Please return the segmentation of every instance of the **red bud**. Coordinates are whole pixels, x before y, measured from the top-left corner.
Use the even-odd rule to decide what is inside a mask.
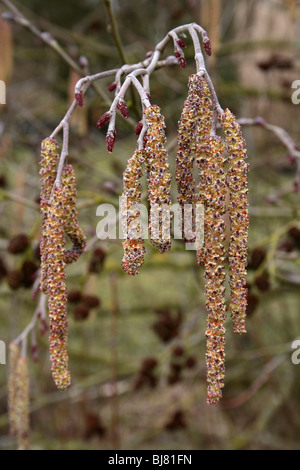
[[[117,81],[116,83],[115,81],[111,83],[108,88],[108,92],[111,92],[115,90],[117,86]]]
[[[83,105],[83,98],[82,91],[75,93],[75,99],[78,106],[82,107]]]
[[[141,121],[139,121],[137,125],[135,130],[135,134],[138,135],[140,134],[143,127],[143,122]]]
[[[124,100],[122,98],[119,100],[118,107],[119,111],[120,111],[124,118],[128,119],[129,115],[128,107],[127,106]]]
[[[109,132],[106,137],[106,143],[108,152],[112,153],[113,149],[116,139],[116,130]]]
[[[181,48],[185,48],[186,46],[186,44],[184,40],[182,39],[180,39],[176,41],[178,46]]]
[[[205,51],[208,56],[211,56],[212,51],[211,50],[211,44],[209,39],[208,39],[203,42],[203,47]]]
[[[98,129],[102,128],[103,126],[109,122],[110,118],[110,112],[107,112],[103,114],[99,119],[96,125]]]

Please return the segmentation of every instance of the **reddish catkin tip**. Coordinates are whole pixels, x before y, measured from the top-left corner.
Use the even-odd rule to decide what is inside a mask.
[[[32,359],[34,362],[38,362],[39,357],[38,352],[38,346],[35,344],[34,343],[31,347],[31,355]]]
[[[108,134],[107,132],[106,141],[107,149],[110,154],[113,150],[114,145],[116,140],[116,130],[112,131],[111,130]]]
[[[184,40],[182,39],[178,39],[177,41],[177,45],[181,48],[186,48],[186,44]]]
[[[186,66],[186,61],[184,57],[182,57],[178,59],[179,64],[182,69],[184,69]]]
[[[82,107],[83,105],[83,98],[82,91],[75,93],[75,99],[78,106]]]
[[[177,58],[179,65],[182,69],[184,69],[186,65],[186,61],[183,53],[181,50],[176,50],[175,53],[175,57]]]
[[[128,119],[129,117],[129,113],[128,108],[125,101],[121,98],[119,101],[118,106],[118,108],[121,113],[125,119]]]
[[[138,135],[141,133],[143,126],[143,122],[141,121],[139,121],[137,125],[135,130],[135,134]]]
[[[100,117],[96,125],[98,129],[102,128],[103,126],[109,122],[110,118],[111,117],[110,112],[106,112]]]
[[[115,81],[111,83],[108,87],[108,92],[111,92],[115,90],[117,86],[117,81],[116,83]]]
[[[203,47],[205,51],[208,56],[211,56],[212,51],[211,48],[211,44],[209,39],[208,39],[203,42]]]
[[[290,164],[293,165],[295,162],[295,157],[289,153],[288,152],[287,157],[288,159]]]

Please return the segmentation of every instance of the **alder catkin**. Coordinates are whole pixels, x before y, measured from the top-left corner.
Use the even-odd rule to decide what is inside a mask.
[[[188,204],[192,206],[192,218],[185,221],[182,217],[182,229],[183,239],[188,242],[194,241],[195,225],[195,202],[202,202],[195,192],[195,181],[193,167],[195,157],[196,145],[197,139],[208,134],[209,136],[212,123],[211,101],[209,97],[209,90],[204,78],[196,74],[189,76],[188,95],[184,105],[180,120],[178,124],[178,146],[176,162],[176,178],[178,194],[178,202],[183,210]]]
[[[144,256],[145,250],[143,234],[141,222],[139,219],[140,214],[138,204],[141,204],[141,184],[140,179],[142,175],[142,168],[145,158],[145,150],[136,150],[133,155],[128,161],[127,166],[123,174],[123,184],[122,205],[121,209],[122,217],[122,225],[124,236],[123,248],[124,252],[122,263],[122,267],[126,273],[133,275],[138,273],[140,268],[144,262]]]
[[[245,325],[247,302],[246,276],[247,258],[247,248],[249,220],[247,194],[247,179],[248,165],[246,161],[247,156],[245,142],[242,136],[241,129],[234,116],[228,108],[219,117],[221,125],[223,129],[225,138],[226,149],[228,153],[230,166],[227,173],[227,183],[230,195],[229,209],[230,227],[230,242],[228,251],[229,267],[229,281],[231,293],[231,303],[230,307],[233,324],[233,331],[240,334],[246,332]]]
[[[152,105],[144,110],[148,128],[147,132],[145,149],[147,154],[146,161],[146,165],[148,185],[148,194],[150,206],[149,231],[151,243],[162,253],[171,249],[170,225],[170,212],[171,200],[170,196],[171,176],[169,171],[168,154],[165,148],[166,139],[164,118],[160,111],[159,105]]]
[[[76,206],[76,198],[77,194],[75,173],[72,165],[68,164],[63,168],[62,177],[62,189],[64,196],[66,205],[64,209],[63,218],[63,223],[65,232],[73,243],[73,246],[69,249],[65,251],[65,263],[68,264],[75,262],[84,251],[86,247],[86,238],[78,222],[78,212]]]
[[[15,375],[16,375],[15,382],[15,399],[14,403],[16,424],[16,433],[18,441],[18,450],[25,450],[29,448],[29,412],[30,402],[29,379],[29,375],[27,358],[20,355],[17,361]]]
[[[226,159],[224,155],[225,148],[221,138],[216,136],[200,138],[198,149],[197,166],[202,167],[202,184],[206,191],[202,196],[205,209],[205,244],[204,248],[205,270],[205,281],[206,308],[208,313],[206,334],[207,342],[206,358],[207,370],[207,402],[211,404],[216,403],[221,397],[224,384],[225,368],[225,323],[226,317],[225,288],[224,284],[226,276],[225,267],[225,249],[224,245],[225,233],[225,224],[222,217],[225,212],[225,200],[226,184],[224,168]]]
[[[46,295],[47,291],[47,279],[48,263],[47,234],[46,230],[47,210],[48,210],[47,205],[56,176],[56,169],[59,158],[58,145],[54,139],[47,138],[42,141],[41,148],[41,157],[40,166],[41,164],[40,175],[41,188],[40,197],[40,207],[42,223],[42,229],[40,245],[41,259],[41,269],[40,288]]]
[[[13,342],[9,343],[9,348],[8,367],[9,365],[8,374],[8,416],[10,432],[11,434],[16,435],[17,433],[17,423],[15,403],[16,397],[16,385],[17,379],[16,372],[16,368],[19,356],[21,351],[19,346]]]
[[[212,102],[210,97],[210,93],[208,85],[203,77],[198,77],[198,102],[197,106],[198,110],[197,117],[197,141],[201,143],[201,139],[210,136],[213,121]],[[198,191],[196,197],[196,203],[205,205],[205,197],[207,181],[203,174],[206,169],[205,166],[205,158],[201,159],[197,158],[197,167],[199,171],[199,183],[197,187]],[[196,250],[197,264],[204,266],[205,264],[205,253],[204,246]],[[204,242],[206,237],[205,226],[204,227]]]
[[[48,271],[48,285],[47,290],[49,297],[48,301],[50,329],[49,344],[50,359],[52,364],[51,368],[54,381],[58,389],[63,390],[67,388],[70,384],[70,374],[68,370],[67,337],[68,320],[67,319],[67,295],[65,269],[65,237],[63,221],[66,202],[62,188],[56,187],[53,192],[50,203],[48,203],[48,213],[46,225],[46,229],[48,238],[48,260],[49,264]]]

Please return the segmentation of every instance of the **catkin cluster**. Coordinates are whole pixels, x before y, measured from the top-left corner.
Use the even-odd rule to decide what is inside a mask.
[[[66,165],[63,170],[60,186],[53,187],[56,175],[56,170],[58,159],[58,147],[55,141],[49,138],[42,141],[41,154],[41,168],[40,172],[41,182],[41,205],[42,223],[41,256],[41,281],[40,288],[48,297],[50,328],[50,338],[49,336],[51,367],[53,378],[58,388],[62,390],[66,389],[70,383],[70,374],[68,370],[67,337],[68,320],[67,315],[67,295],[65,265],[76,261],[85,248],[86,244],[86,239],[78,223],[78,215],[76,207],[76,184],[74,171],[71,165]],[[66,234],[74,245],[70,249],[66,249]]]
[[[11,434],[17,437],[19,450],[26,450],[29,446],[29,407],[30,403],[29,388],[29,378],[27,358],[22,356],[20,347],[16,344],[12,342],[9,346],[9,365],[8,388],[8,413],[10,430]]]
[[[217,117],[224,133],[223,137],[218,137],[213,130],[213,112],[209,88],[204,78],[198,75],[192,75],[189,80],[189,91],[179,123],[178,136],[178,147],[176,165],[176,176],[180,205],[200,203],[204,206],[204,246],[197,250],[197,262],[205,266],[205,280],[206,308],[208,313],[206,334],[207,340],[206,362],[207,366],[207,400],[209,404],[217,402],[221,398],[224,384],[225,364],[225,324],[227,307],[225,293],[225,284],[227,273],[225,266],[227,257],[229,262],[228,270],[231,302],[230,308],[233,321],[233,330],[236,334],[245,332],[245,319],[247,302],[246,279],[248,219],[247,202],[247,170],[245,142],[241,134],[240,127],[232,113],[227,109]],[[225,238],[225,213],[227,209],[229,213],[230,225],[230,242],[227,253],[224,246]],[[197,187],[195,183],[193,168],[195,157],[200,180]],[[229,204],[226,208],[226,193],[230,194]],[[186,240],[187,226],[185,221],[184,237]],[[191,220],[189,225],[194,225],[195,221]]]

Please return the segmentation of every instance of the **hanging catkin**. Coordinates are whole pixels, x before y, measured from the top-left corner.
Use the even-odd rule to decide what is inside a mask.
[[[148,127],[145,148],[147,155],[146,167],[147,169],[148,192],[150,207],[149,230],[151,243],[162,253],[171,249],[170,230],[170,210],[171,202],[170,195],[171,175],[169,171],[168,154],[165,148],[166,139],[164,118],[160,111],[159,105],[150,105],[144,112]]]
[[[18,445],[18,450],[25,450],[29,448],[29,408],[30,404],[29,377],[28,365],[26,357],[22,356],[21,349],[17,344],[11,342],[9,346],[9,366],[8,389],[8,414],[10,430],[11,434],[17,437]]]
[[[248,230],[249,220],[247,195],[248,191],[247,186],[247,179],[248,165],[245,161],[247,157],[245,145],[245,141],[242,136],[241,129],[234,116],[228,108],[220,116],[221,125],[224,131],[226,147],[229,157],[230,168],[228,169],[227,180],[230,196],[229,208],[230,226],[230,243],[228,252],[229,266],[229,281],[231,293],[231,315],[233,323],[233,331],[240,334],[246,332],[245,325],[247,302],[246,275]]]
[[[224,235],[225,225],[222,217],[225,212],[225,200],[226,184],[224,168],[225,163],[224,146],[221,138],[216,136],[204,137],[199,140],[197,163],[202,169],[202,184],[205,188],[205,192],[202,196],[205,209],[205,244],[204,248],[205,270],[205,281],[206,308],[208,313],[206,334],[207,340],[206,362],[207,366],[207,400],[209,404],[217,402],[221,397],[224,384],[225,364],[225,324],[226,316],[225,289],[224,285],[226,274],[224,265],[225,261]]]
[[[139,219],[140,214],[138,204],[141,204],[141,184],[140,179],[142,175],[142,168],[145,158],[145,150],[136,150],[133,155],[128,161],[127,166],[123,174],[123,183],[122,206],[121,210],[122,214],[122,224],[124,236],[123,248],[124,252],[122,263],[122,266],[125,272],[132,275],[137,274],[144,261],[144,256],[145,250],[143,234],[141,222]]]
[[[198,88],[197,86],[198,94],[197,131],[197,141],[201,143],[201,139],[210,136],[213,118],[212,107],[212,102],[210,97],[210,93],[208,85],[203,77],[197,76]],[[199,183],[197,187],[198,191],[196,197],[196,202],[203,205],[205,208],[205,197],[207,181],[203,174],[206,170],[205,163],[205,159],[198,158],[196,162],[199,173]],[[204,246],[196,250],[197,263],[204,266],[205,262],[205,253]],[[205,231],[205,225],[204,228],[204,244],[206,236]]]
[[[181,207],[182,221],[182,235],[184,240],[188,242],[194,241],[192,234],[195,228],[194,203],[195,205],[195,180],[193,172],[193,166],[195,157],[196,143],[197,117],[200,103],[199,92],[199,81],[201,79],[197,74],[189,76],[188,95],[185,101],[178,126],[178,147],[176,161],[176,178],[178,194],[178,201]],[[192,206],[192,218],[188,220],[184,220],[184,215],[187,205]]]
[[[67,337],[68,332],[67,307],[67,295],[65,269],[65,237],[63,221],[66,202],[62,189],[58,187],[54,189],[51,200],[48,204],[48,213],[46,225],[46,229],[48,240],[48,263],[49,261],[47,291],[49,298],[48,304],[49,308],[50,332],[49,342],[50,346],[50,359],[52,364],[51,368],[54,381],[59,390],[64,390],[70,385],[70,374],[68,370]]]
[[[47,205],[56,176],[56,170],[58,159],[59,159],[58,146],[57,142],[53,139],[48,138],[43,140],[41,147],[41,159],[40,164],[41,166],[40,173],[41,190],[40,195],[40,205],[42,224],[42,229],[40,245],[41,257],[41,270],[40,289],[45,293],[47,293],[47,276],[48,264],[47,255],[48,257],[47,242],[46,222],[47,218]]]
[[[16,368],[17,362],[20,355],[20,347],[12,341],[9,345],[9,361],[8,366],[9,364],[8,375],[8,413],[10,432],[11,434],[16,435],[17,433],[17,421],[15,404],[16,396],[16,381],[17,383]]]
[[[84,251],[86,246],[86,238],[78,222],[78,212],[76,206],[76,198],[77,194],[75,173],[72,165],[68,164],[63,168],[62,177],[62,188],[66,204],[64,211],[63,223],[65,232],[74,245],[69,249],[65,251],[65,263],[68,264],[75,262]]]

